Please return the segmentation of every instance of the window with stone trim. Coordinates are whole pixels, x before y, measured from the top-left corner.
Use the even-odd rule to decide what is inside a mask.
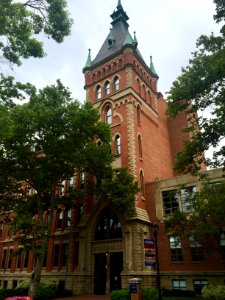
[[[140,107],[138,104],[137,109],[137,124],[140,125],[141,119],[141,114]]]
[[[140,172],[140,183],[141,193],[143,197],[145,192],[144,185],[144,175],[142,169]]]
[[[172,281],[172,285],[173,289],[180,290],[186,290],[186,280],[182,279],[173,279]]]
[[[121,140],[120,135],[117,134],[115,138],[115,153],[116,155],[120,155],[121,153]]]
[[[120,87],[119,77],[117,76],[116,76],[113,81],[114,91],[114,92],[119,91]]]
[[[141,137],[142,136],[138,135],[138,148],[139,158],[142,158],[142,146]]]
[[[191,202],[192,197],[193,197],[196,192],[196,186],[189,186],[184,188],[176,189],[172,190],[162,191],[162,197],[163,203],[164,215],[169,215],[179,210],[187,213],[191,212],[193,208]]]
[[[63,243],[62,246],[62,267],[66,267],[68,263],[69,250],[69,246],[68,243]]]
[[[96,88],[96,100],[100,100],[101,99],[101,95],[102,91],[101,92],[101,87],[99,84]]]
[[[54,244],[53,251],[53,267],[57,267],[59,266],[60,250],[60,244]]]
[[[106,96],[110,94],[110,83],[108,80],[105,84],[105,94]]]
[[[110,125],[111,123],[112,125],[112,110],[111,106],[107,106],[105,110],[105,122]]]
[[[171,261],[174,262],[182,262],[183,260],[182,248],[181,237],[177,235],[171,235],[170,237],[169,235],[170,249]]]
[[[191,259],[193,262],[202,261],[204,260],[204,252],[202,244],[194,239],[191,235],[189,238],[189,242],[191,254]]]

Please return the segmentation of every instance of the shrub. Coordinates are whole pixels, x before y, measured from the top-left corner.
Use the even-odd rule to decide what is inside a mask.
[[[207,299],[224,300],[225,298],[225,285],[220,285],[216,286],[210,285],[208,286],[204,286],[202,290],[202,294],[203,298]]]
[[[128,289],[124,289],[120,290],[115,290],[111,292],[110,297],[111,300],[130,300],[130,290]]]
[[[158,290],[155,288],[143,288],[142,291],[142,300],[158,300]]]

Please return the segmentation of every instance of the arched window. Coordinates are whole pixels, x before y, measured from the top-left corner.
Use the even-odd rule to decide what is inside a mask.
[[[137,109],[137,122],[139,126],[140,124],[140,107],[138,104]]]
[[[141,88],[140,81],[141,80],[137,79],[137,87],[139,95],[141,95]]]
[[[105,120],[107,124],[112,124],[112,109],[109,105],[106,109],[105,114]]]
[[[100,218],[95,230],[95,237],[94,235],[95,240],[100,240],[115,239],[122,238],[122,230],[120,222],[118,220],[117,216],[109,210],[105,210],[105,211]]]
[[[141,193],[143,197],[144,195],[144,179],[143,172],[141,169],[140,174],[140,181]]]
[[[99,84],[96,89],[96,98],[97,100],[101,99],[101,87]]]
[[[144,100],[146,100],[146,92],[145,85],[142,85],[142,95],[141,95]]]
[[[120,155],[121,153],[121,139],[119,135],[116,135],[115,140],[115,153],[116,155]]]
[[[139,153],[139,157],[142,157],[142,146],[141,141],[141,137],[139,134],[138,139],[138,147]]]
[[[120,87],[119,86],[119,78],[116,76],[114,79],[114,90],[115,92],[118,91]]]
[[[105,95],[109,95],[110,93],[110,83],[108,80],[105,84]]]

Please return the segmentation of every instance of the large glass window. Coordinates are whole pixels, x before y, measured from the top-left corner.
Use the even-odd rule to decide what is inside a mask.
[[[192,211],[192,208],[191,199],[196,192],[196,186],[191,186],[183,188],[180,189],[181,203],[182,208],[183,212],[188,212]]]
[[[102,240],[111,239],[122,238],[122,230],[120,222],[118,220],[117,216],[109,210],[106,210],[100,218],[98,223],[96,227],[95,234],[95,240]]]
[[[186,280],[181,280],[173,279],[172,282],[173,289],[184,290],[186,290]]]
[[[163,191],[162,194],[163,200],[164,214],[167,215],[171,214],[179,210],[179,203],[178,194],[177,190],[171,190],[169,191]]]
[[[175,235],[173,236],[169,236],[170,247],[171,259],[172,262],[182,262],[183,260],[182,250],[181,237],[179,236],[175,236]]]

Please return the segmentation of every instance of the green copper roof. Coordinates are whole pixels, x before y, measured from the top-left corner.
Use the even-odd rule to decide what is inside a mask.
[[[152,56],[150,56],[150,69],[152,73],[157,75],[157,74],[154,67],[152,59]]]
[[[117,9],[120,7],[122,7],[121,0],[118,0]]]
[[[124,41],[123,45],[133,45],[134,42],[128,30],[126,32]]]
[[[88,57],[85,65],[84,68],[88,68],[91,67],[92,63],[91,58],[91,49],[88,49],[89,53],[88,52]]]

